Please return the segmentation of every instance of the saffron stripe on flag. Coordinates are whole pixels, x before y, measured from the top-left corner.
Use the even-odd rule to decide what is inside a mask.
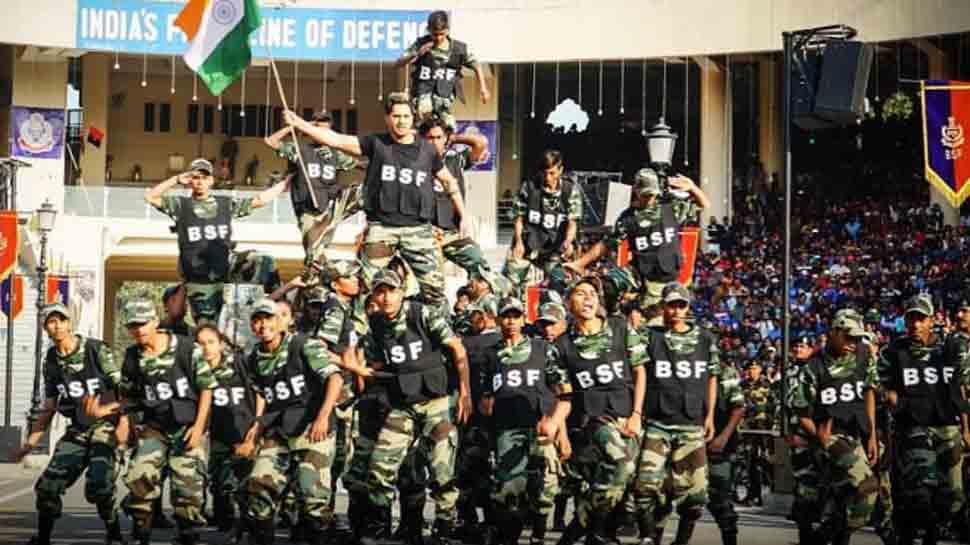
[[[211,0],[190,0],[178,15],[173,25],[181,29],[186,34],[187,40],[191,42],[195,37],[201,25],[203,15],[207,6]]]

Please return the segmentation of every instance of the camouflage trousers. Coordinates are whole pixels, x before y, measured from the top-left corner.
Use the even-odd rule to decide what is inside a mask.
[[[35,485],[37,511],[54,518],[61,517],[63,507],[62,496],[85,472],[85,500],[96,506],[100,517],[107,523],[117,522],[117,515],[115,489],[116,463],[120,454],[116,452],[115,425],[105,422],[98,422],[86,431],[71,426],[57,445],[48,465]]]
[[[504,266],[503,273],[510,283],[514,291],[514,295],[525,301],[526,292],[530,273],[533,267],[542,271],[549,288],[560,293],[564,293],[567,285],[567,271],[562,267],[563,259],[559,254],[540,254],[536,251],[531,254],[521,258],[516,258],[509,254]]]
[[[251,471],[253,463],[251,459],[236,456],[233,451],[233,446],[210,438],[209,453],[209,490],[213,498],[217,518],[222,514],[229,518],[234,518],[240,513],[245,511],[244,504],[245,497],[243,485]]]
[[[315,263],[319,265],[322,270],[326,268],[327,259],[325,253],[326,248],[332,241],[338,226],[349,217],[361,210],[362,200],[362,183],[349,186],[342,187],[328,205],[326,212],[319,214],[304,213],[298,219],[298,223],[301,233],[301,238],[305,253],[305,266]]]
[[[708,502],[708,469],[703,427],[691,425],[682,426],[668,425],[648,420],[642,440],[634,487],[637,508],[640,513],[651,513],[655,511],[665,493],[664,483],[669,475],[671,480],[670,503],[676,506],[681,517],[697,520],[701,516],[704,507]]]
[[[436,239],[440,244],[443,258],[454,263],[470,275],[478,273],[487,279],[490,272],[490,267],[482,252],[481,248],[472,238],[463,237],[458,231],[445,231],[437,227],[433,227]]]
[[[399,227],[372,223],[368,226],[360,258],[365,285],[369,286],[377,272],[387,266],[395,254],[400,255],[414,273],[420,288],[420,299],[426,303],[436,305],[446,302],[444,291],[445,281],[441,266],[441,251],[434,238],[431,224]]]
[[[302,518],[315,526],[322,528],[329,526],[334,518],[330,505],[331,487],[331,469],[335,447],[335,434],[332,429],[327,437],[318,442],[311,442],[306,434],[291,438],[284,437],[276,430],[269,430],[263,439],[246,486],[248,494],[248,516],[251,520],[260,521],[272,520],[277,507],[282,501],[288,482],[292,479],[298,499],[302,501],[300,505]]]
[[[805,525],[821,522],[823,503],[823,488],[826,480],[820,456],[821,452],[817,447],[807,446],[792,447],[791,454],[791,463],[795,482],[793,510],[795,522]]]
[[[615,290],[621,293],[633,292],[637,293],[642,308],[647,309],[660,303],[662,291],[667,282],[645,279],[641,278],[639,273],[632,264],[622,267],[611,267],[604,275],[604,279],[614,286]]]
[[[230,254],[230,272],[226,282],[197,283],[185,282],[186,298],[194,321],[198,326],[204,322],[217,324],[224,303],[223,288],[225,283],[233,283],[256,284],[262,285],[265,292],[270,293],[280,286],[280,279],[275,260],[271,255],[253,251],[243,251]]]
[[[523,515],[534,514],[545,516],[552,512],[556,496],[559,491],[559,476],[561,472],[561,465],[553,439],[539,435],[535,428],[522,428],[497,431],[496,440],[496,462],[492,500],[497,504],[509,510],[518,511]]]
[[[638,440],[624,435],[620,432],[626,426],[626,418],[605,418],[592,420],[584,427],[571,433],[570,439],[573,447],[573,455],[570,470],[581,476],[587,487],[585,497],[577,498],[576,507],[576,515],[582,526],[589,527],[590,516],[592,512],[606,513],[611,511],[621,502],[628,484],[635,472],[639,448]]]
[[[389,409],[381,399],[366,390],[356,403],[357,432],[354,438],[353,453],[350,458],[349,464],[343,476],[343,483],[349,492],[356,495],[369,494],[368,479],[371,457],[379,434],[383,426]]]
[[[163,473],[167,468],[171,489],[171,502],[179,527],[185,529],[202,526],[206,523],[203,516],[205,484],[207,476],[206,467],[206,450],[200,446],[186,451],[183,437],[187,428],[181,427],[173,432],[164,432],[147,425],[140,434],[128,472],[126,483],[130,491],[128,507],[138,525],[147,527],[152,517],[152,503],[163,494]]]
[[[354,450],[356,427],[356,412],[352,403],[344,408],[338,407],[334,409],[336,416],[335,447],[334,460],[332,466],[332,480],[334,491],[336,482],[344,476],[354,455]]]
[[[457,485],[459,490],[459,505],[469,509],[488,506],[491,490],[491,479],[484,477],[493,475],[493,465],[491,457],[492,449],[492,434],[486,426],[480,425],[469,425],[460,428],[459,447],[456,464]]]
[[[878,488],[878,482],[868,463],[866,450],[859,439],[844,434],[833,434],[821,454],[821,463],[830,476],[831,497],[840,503],[840,508],[844,505],[845,526],[851,532],[858,530],[866,525],[874,509]]]
[[[964,499],[962,476],[962,441],[958,425],[934,427],[916,427],[904,430],[897,429],[899,476],[900,514],[913,521],[927,519],[935,514],[939,522],[961,510]]]
[[[874,469],[879,486],[877,501],[872,519],[872,525],[880,535],[894,529],[894,507],[892,487],[892,462],[889,451],[880,437],[879,450],[879,461]]]
[[[457,430],[452,422],[449,396],[443,396],[432,400],[390,410],[379,433],[370,458],[368,485],[371,504],[381,508],[391,507],[396,489],[399,471],[410,451],[416,449],[425,449],[427,462],[414,461],[414,467],[426,466],[430,473],[429,492],[436,505],[435,517],[438,522],[453,525],[457,517],[458,490],[455,481],[455,460],[457,445]]]
[[[454,103],[454,98],[446,98],[430,93],[414,96],[415,110],[417,114],[417,118],[415,122],[415,127],[421,122],[433,116],[439,118],[450,127],[453,131],[456,130],[456,121],[452,112],[452,108]]]
[[[707,507],[717,523],[722,533],[729,534],[737,534],[738,530],[737,526],[738,516],[734,508],[733,500],[734,496],[737,470],[737,461],[736,452],[728,453],[709,453],[708,458],[709,485],[708,492],[709,498]]]

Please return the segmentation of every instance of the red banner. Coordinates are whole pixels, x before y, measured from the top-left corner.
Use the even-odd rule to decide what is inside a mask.
[[[5,315],[11,320],[15,320],[19,315],[23,308],[23,277],[15,274],[11,274],[0,283],[0,307]]]
[[[700,230],[695,227],[687,227],[680,230],[680,239],[682,256],[683,258],[678,281],[685,286],[691,286],[700,239]],[[619,266],[623,267],[630,263],[631,256],[628,241],[624,240],[621,244],[618,251],[617,262]]]
[[[6,278],[16,267],[18,255],[18,236],[19,232],[18,228],[17,215],[16,211],[4,211],[0,213],[0,279]]]
[[[46,304],[50,304],[59,302],[65,305],[69,305],[69,276],[50,275],[47,277],[46,296]]]

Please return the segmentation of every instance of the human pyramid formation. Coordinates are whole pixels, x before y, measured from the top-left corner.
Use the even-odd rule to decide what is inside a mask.
[[[721,363],[715,336],[690,319],[691,292],[676,281],[682,265],[679,226],[709,204],[706,196],[690,179],[643,169],[636,174],[631,203],[604,240],[580,256],[575,249],[582,204],[577,185],[563,177],[563,157],[553,149],[542,154],[537,177],[523,182],[516,201],[514,240],[503,272],[492,271],[466,230],[463,171],[487,153],[484,138],[455,135],[451,109],[462,67],[482,71],[465,44],[449,37],[447,15],[436,11],[429,19],[429,34],[415,41],[400,62],[413,65],[411,95],[391,94],[385,104],[386,133],[360,136],[335,133],[324,111],[307,121],[287,110],[286,127],[266,141],[294,163],[291,176],[250,199],[211,196],[212,165],[199,158],[189,171],[148,189],[145,200],[175,220],[185,295],[197,326],[193,332],[177,320],[163,327],[151,301],[129,301],[123,312],[132,343],[119,367],[105,343],[75,334],[67,308],[56,303],[43,310],[44,326],[53,343],[45,358],[45,408],[14,460],[33,450],[56,411],[72,421],[37,486],[38,529],[34,545],[49,545],[64,493],[87,469],[86,495],[106,524],[108,543],[124,543],[113,487],[124,449],[133,442],[124,508],[134,523],[130,538],[139,545],[149,544],[165,477],[170,478],[178,544],[197,544],[205,518],[206,484],[212,496],[215,522],[229,543],[272,544],[278,515],[295,512],[294,533],[310,544],[451,542],[513,545],[528,526],[533,544],[543,543],[548,517],[572,496],[576,513],[559,542],[568,545],[584,537],[588,545],[611,543],[619,526],[636,524],[642,545],[657,545],[673,508],[680,514],[674,543],[686,545],[705,506],[714,514],[726,545],[738,543],[731,474],[744,403],[735,366]],[[867,462],[874,449],[874,368],[860,318],[848,311],[835,317],[828,353],[805,364],[807,381],[792,396],[809,452],[818,453],[840,487],[830,539],[841,545],[866,522],[875,497],[874,475]],[[306,250],[306,273],[281,287],[270,256],[233,254],[231,224],[289,189]],[[264,283],[268,295],[252,303],[250,324],[255,341],[248,351],[230,344],[217,327],[224,282]],[[355,261],[326,258],[336,225],[362,208],[369,222]],[[467,306],[450,317],[444,290],[444,258],[468,271]],[[543,271],[547,290],[536,323],[526,324],[525,279],[533,267]],[[345,188],[337,183],[337,172],[355,167],[355,156],[368,159],[364,184]],[[346,516],[334,514],[338,478],[350,494]],[[423,536],[425,501],[429,494],[436,506],[431,537]],[[617,309],[633,305],[647,317],[646,325],[631,324]],[[810,520],[800,526],[805,545],[826,534]],[[617,268],[612,255],[628,243],[632,263]],[[391,533],[391,509],[396,494],[402,511],[397,533]],[[191,187],[191,198],[165,194],[179,184]],[[925,312],[925,302],[915,302],[912,312]]]

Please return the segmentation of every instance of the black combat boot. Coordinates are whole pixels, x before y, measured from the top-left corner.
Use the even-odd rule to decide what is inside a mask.
[[[610,513],[604,513],[595,511],[589,514],[589,523],[588,532],[586,535],[586,545],[609,545],[611,542],[608,525],[609,525]]]
[[[687,545],[692,537],[696,524],[697,519],[681,514],[678,524],[676,536],[672,545]]]
[[[152,532],[151,515],[149,515],[145,518],[133,518],[132,539],[134,545],[150,545]]]
[[[105,522],[106,531],[105,545],[127,545],[127,541],[122,532],[120,523],[117,519],[113,522],[109,523]]]
[[[558,494],[555,499],[555,506],[553,516],[553,529],[559,531],[563,531],[566,526],[565,519],[566,509],[568,498],[565,494]]]
[[[532,532],[530,538],[530,545],[540,545],[544,543],[546,532],[548,519],[547,515],[536,513],[538,514],[533,514],[531,521],[531,528]]]
[[[56,519],[48,515],[40,514],[38,516],[38,525],[37,534],[31,537],[31,538],[28,542],[29,545],[51,545],[51,536],[54,524]]]
[[[371,505],[368,499],[367,505],[361,507],[365,510],[361,513],[361,526],[359,532],[360,537],[359,540],[360,545],[385,545],[396,544],[401,545],[403,542],[393,540],[390,535],[390,526],[391,510],[390,506],[384,507],[379,507]]]
[[[660,539],[657,537],[658,529],[652,512],[642,512],[638,514],[637,523],[640,539],[640,545],[660,545]],[[660,528],[659,531],[662,536],[663,530],[664,529]]]
[[[275,533],[276,529],[273,520],[248,520],[247,525],[249,533],[249,545],[274,545],[275,541]]]
[[[424,493],[407,498],[402,502],[403,508],[401,515],[401,525],[403,529],[401,533],[401,539],[409,545],[424,545],[423,531],[424,527],[424,511],[426,500]]]
[[[587,529],[581,525],[578,516],[574,516],[574,517],[562,532],[561,536],[556,545],[572,545],[587,535]]]
[[[737,545],[738,541],[737,542],[738,535],[737,528],[729,530],[721,530],[722,541],[722,545]]]

